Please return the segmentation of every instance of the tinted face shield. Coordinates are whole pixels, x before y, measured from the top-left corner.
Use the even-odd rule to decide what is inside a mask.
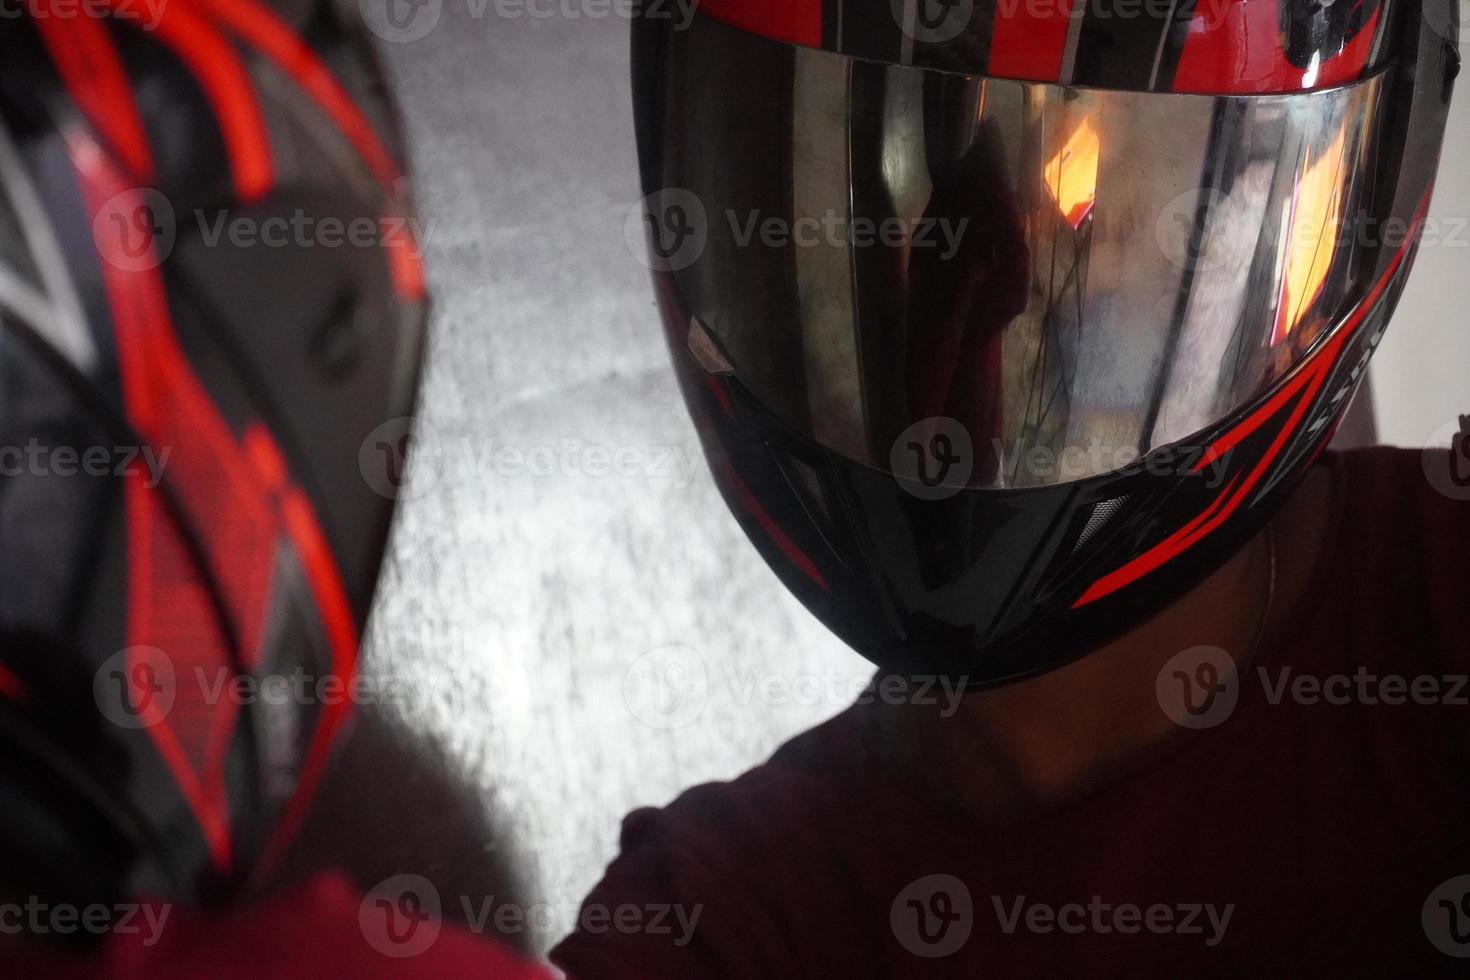
[[[1052,486],[1109,473],[1217,423],[1279,381],[1367,291],[1377,256],[1408,228],[1368,217],[1386,79],[1379,73],[1342,88],[1278,96],[1206,96],[1094,90],[915,70],[772,42],[698,17],[687,30],[670,32],[656,103],[661,141],[648,218],[655,264],[671,274],[696,325],[692,345],[715,373],[728,373],[793,431],[857,463],[976,488]]]

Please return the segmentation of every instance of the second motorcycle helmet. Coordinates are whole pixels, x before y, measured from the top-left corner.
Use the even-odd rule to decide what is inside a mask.
[[[321,0],[183,0],[156,8],[156,24],[123,3],[81,15],[44,1],[0,22],[0,511],[6,560],[0,566],[0,896],[82,906],[143,896],[210,904],[262,885],[290,846],[349,718],[357,657],[394,513],[398,426],[415,402],[427,304],[394,110],[357,9]]]

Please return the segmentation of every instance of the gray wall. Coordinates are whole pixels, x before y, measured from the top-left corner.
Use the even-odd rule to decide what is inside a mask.
[[[1470,80],[1462,75],[1436,188],[1415,269],[1390,330],[1385,337],[1371,367],[1379,438],[1387,444],[1419,447],[1430,441],[1437,445],[1448,445],[1447,425],[1454,428],[1458,414],[1470,414]],[[1470,16],[1470,8],[1462,4],[1463,16]],[[1463,33],[1470,39],[1469,23]]]
[[[467,0],[442,0],[439,25],[419,40],[382,44],[406,116],[435,308],[417,454],[367,644],[368,671],[394,679],[380,703],[359,711],[360,728],[314,821],[302,862],[346,864],[366,887],[400,871],[429,877],[451,915],[461,894],[530,906],[546,929],[513,937],[538,953],[571,927],[578,905],[616,851],[618,823],[631,808],[666,803],[692,783],[733,777],[768,756],[782,741],[843,708],[870,671],[788,596],[748,544],[715,491],[671,374],[646,272],[624,245],[624,220],[638,193],[629,101],[626,22],[613,19],[510,20],[470,15]]]

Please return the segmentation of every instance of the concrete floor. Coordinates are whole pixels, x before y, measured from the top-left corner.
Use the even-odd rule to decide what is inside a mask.
[[[615,852],[619,819],[634,806],[664,803],[689,784],[733,776],[765,758],[779,743],[841,709],[869,671],[790,598],[744,540],[713,488],[671,378],[645,272],[624,243],[624,220],[638,196],[627,88],[626,23],[614,17],[504,17],[474,0],[422,0],[420,14],[439,18],[421,38],[383,43],[407,122],[435,306],[418,466],[400,516],[366,653],[368,672],[401,680],[387,704],[363,708],[356,738],[335,771],[300,860],[348,866],[366,888],[397,872],[423,874],[438,886],[447,913],[487,898],[534,907],[537,926],[507,938],[538,955],[570,928],[578,903]],[[1470,307],[1465,256],[1446,247],[1426,261],[1410,293],[1413,346],[1391,331],[1382,355],[1393,371],[1378,378],[1380,420],[1386,398],[1394,435],[1431,430],[1452,401],[1470,411],[1463,310]],[[1463,99],[1435,211],[1448,216],[1470,209],[1469,97]],[[1447,395],[1410,406],[1410,382],[1453,332],[1460,352]]]

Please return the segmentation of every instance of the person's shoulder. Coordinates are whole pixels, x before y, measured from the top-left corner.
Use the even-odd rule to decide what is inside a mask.
[[[1421,449],[1374,447],[1337,453],[1346,521],[1337,525],[1347,547],[1338,554],[1348,558],[1340,572],[1358,581],[1357,608],[1361,611],[1376,610],[1375,615],[1394,615],[1393,610],[1413,610],[1417,622],[1413,627],[1431,647],[1458,664],[1470,651],[1470,602],[1465,601],[1470,582],[1470,463],[1456,442],[1453,453],[1450,446]]]
[[[1343,532],[1369,540],[1378,539],[1395,548],[1427,542],[1447,542],[1456,546],[1449,550],[1430,547],[1425,557],[1463,565],[1470,562],[1470,549],[1457,533],[1470,527],[1470,458],[1448,446],[1415,449],[1387,446],[1374,446],[1335,453],[1339,479],[1355,521]]]
[[[707,783],[687,790],[665,807],[635,810],[623,820],[619,852],[584,903],[576,930],[552,953],[552,960],[570,976],[682,977],[691,975],[762,976],[797,954],[786,926],[793,911],[822,905],[814,899],[840,887],[832,869],[844,863],[843,824],[850,821],[855,799],[867,794],[861,763],[862,743],[860,711],[853,708],[787,742],[767,762],[728,782]],[[626,906],[672,909],[674,918],[685,923],[672,934],[623,934],[599,926],[594,916]]]
[[[867,750],[862,732],[863,718],[859,708],[851,708],[784,743],[768,760],[730,781],[705,783],[686,790],[665,807],[636,809],[623,820],[621,846],[624,856],[650,850],[697,850],[708,860],[745,861],[751,847],[769,848],[791,842],[792,828],[817,826],[846,811],[853,796],[862,793],[863,758]]]

